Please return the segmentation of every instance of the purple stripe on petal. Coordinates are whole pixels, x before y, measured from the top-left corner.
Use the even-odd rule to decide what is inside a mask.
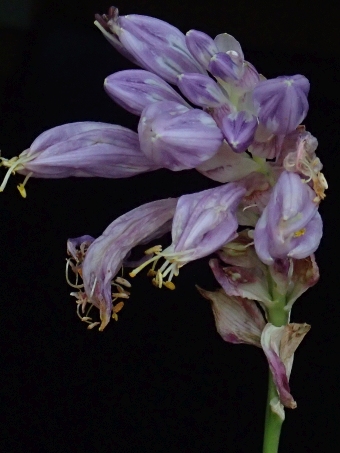
[[[207,69],[211,58],[214,54],[218,52],[218,49],[214,41],[211,37],[204,33],[200,31],[194,30],[189,30],[186,35],[186,43],[189,50],[193,56],[203,67]]]
[[[178,86],[182,93],[194,104],[204,108],[217,107],[228,103],[227,95],[222,90],[220,86],[211,78],[206,75],[194,73],[188,73],[186,74],[181,74],[178,78]]]
[[[166,101],[150,104],[143,112],[139,123],[138,130],[141,148],[147,157],[157,165],[175,171],[193,168],[212,157],[217,151],[221,144],[223,139],[222,133],[211,116],[201,110],[193,109],[189,109],[182,105],[174,102]]]
[[[235,112],[223,117],[220,126],[225,138],[231,147],[234,151],[239,153],[245,151],[252,142],[254,138],[258,123],[257,118],[253,115],[245,111],[241,111],[239,112]]]
[[[114,73],[105,79],[104,86],[105,90],[114,101],[121,106],[132,113],[140,115],[145,107],[152,103],[162,101],[173,101],[181,104],[190,107],[188,103],[166,82],[156,75],[148,71],[142,70],[126,70]]]
[[[205,73],[205,69],[192,57],[186,45],[185,39],[185,35],[176,28],[169,24],[158,19],[146,16],[136,15],[127,15],[119,18],[119,28],[117,31],[119,38],[125,49],[139,61],[142,67],[155,73],[170,83],[177,83],[177,75],[186,72],[192,72]]]
[[[253,94],[255,104],[258,109],[259,120],[266,128],[272,132],[285,135],[293,131],[306,117],[308,110],[308,102],[307,98],[309,90],[309,82],[303,75],[295,75],[293,76],[283,76],[261,82],[255,87]]]

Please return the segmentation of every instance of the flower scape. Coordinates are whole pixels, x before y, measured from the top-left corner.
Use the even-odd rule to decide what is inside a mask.
[[[118,125],[87,121],[61,125],[44,132],[19,156],[9,159],[1,158],[1,165],[7,169],[0,191],[4,189],[11,174],[18,173],[26,177],[17,187],[24,198],[28,178],[102,177],[107,178],[125,178],[163,168],[173,171],[193,169],[217,183],[215,188],[174,198],[159,200],[142,205],[114,220],[97,239],[87,235],[67,240],[66,280],[73,288],[71,295],[76,298],[78,316],[91,328],[98,326],[101,332],[111,319],[118,320],[118,314],[130,296],[132,278],[144,271],[156,287],[173,290],[181,267],[203,257],[210,257],[209,266],[221,288],[214,291],[198,290],[211,304],[218,332],[225,342],[250,344],[262,349],[268,361],[274,387],[268,402],[270,410],[278,420],[284,420],[284,408],[296,408],[296,403],[290,392],[289,381],[295,350],[311,327],[289,322],[291,308],[299,296],[318,281],[319,274],[314,255],[322,236],[322,221],[318,208],[328,187],[316,152],[318,141],[302,124],[308,112],[309,80],[300,74],[267,79],[245,58],[238,40],[225,32],[213,38],[201,31],[191,30],[184,34],[173,26],[159,19],[136,14],[120,16],[117,8],[111,7],[107,15],[96,15],[95,25],[114,48],[141,69],[123,70],[107,76],[103,88],[117,104],[140,118],[137,132]],[[131,251],[138,245],[145,245],[145,256],[137,262],[130,260]],[[171,231],[172,243],[163,250],[162,236]],[[89,315],[93,306],[99,310],[99,322]],[[161,245],[148,247],[148,243],[158,238]]]

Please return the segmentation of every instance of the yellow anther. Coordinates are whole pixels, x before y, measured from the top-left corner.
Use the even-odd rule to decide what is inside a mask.
[[[115,298],[123,298],[128,299],[129,297],[129,295],[125,293],[112,293],[112,297]]]
[[[147,272],[147,276],[150,277],[154,277],[158,274],[157,273],[155,270],[151,269]]]
[[[92,329],[96,326],[100,324],[100,322],[94,322],[90,324],[89,324],[87,328],[87,329],[91,330]]]
[[[174,290],[175,289],[175,285],[174,283],[170,281],[165,281],[167,282],[163,282],[163,285],[167,288],[171,290]]]
[[[295,232],[294,231],[293,237],[299,237],[304,235],[306,231],[306,228],[303,228],[299,230]]]
[[[124,306],[124,302],[121,301],[119,302],[114,306],[113,307],[113,311],[114,313],[118,313]]]
[[[116,313],[112,313],[112,319],[115,319],[113,320],[118,321],[118,315]]]
[[[161,245],[158,245],[154,246],[144,251],[144,252],[146,255],[150,255],[156,253],[156,254],[161,252],[162,251],[162,247]]]
[[[120,284],[127,287],[131,287],[131,284],[125,279],[121,277],[116,277],[115,281],[119,284]]]

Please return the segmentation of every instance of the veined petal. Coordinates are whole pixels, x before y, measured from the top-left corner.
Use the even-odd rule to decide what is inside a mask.
[[[214,41],[211,37],[204,33],[200,31],[194,30],[189,30],[186,35],[186,43],[189,50],[193,57],[206,69],[208,68],[209,62],[211,58],[214,54],[218,52],[218,49]]]
[[[262,331],[265,326],[265,321],[261,312],[254,302],[250,300],[238,297],[230,297],[221,289],[213,292],[202,289],[196,286],[201,295],[210,301],[215,319],[216,327],[223,340],[235,344],[244,343],[261,347],[261,335]]]
[[[294,353],[306,334],[310,329],[309,324],[290,324],[280,327],[276,327],[268,322],[262,333],[261,340],[261,344],[268,361],[278,393],[281,403],[286,407],[294,409],[297,406],[290,392],[289,379],[293,363]]]
[[[217,53],[211,58],[208,69],[211,73],[217,78],[229,83],[238,80],[242,76],[243,70],[243,61],[241,57],[235,52],[232,51],[228,53],[222,52]]]
[[[23,184],[18,185],[21,195],[26,196],[24,187],[29,176],[41,178],[63,178],[73,176],[88,177],[123,178],[159,168],[156,164],[150,161],[141,150],[137,134],[129,129],[120,126],[97,122],[80,122],[67,124],[50,129],[41,134],[32,144],[29,149],[25,150],[19,156],[9,160],[2,158],[1,165],[9,168],[7,174],[1,186],[0,191],[3,190],[11,173],[17,172],[27,176]]]
[[[148,71],[142,70],[127,70],[114,73],[105,79],[104,86],[105,90],[114,101],[121,106],[132,113],[140,115],[145,107],[155,102],[164,101],[174,101],[190,108],[189,104],[167,83],[158,76]]]
[[[190,109],[178,103],[167,101],[152,104],[145,108],[142,114],[138,127],[138,131],[141,149],[145,154],[148,159],[154,162],[156,166],[160,166],[175,171],[186,169],[194,168],[210,158],[217,152],[223,140],[222,133],[211,116],[203,111],[196,109]]]
[[[223,133],[224,137],[234,151],[239,153],[244,152],[253,141],[258,122],[257,118],[244,110],[239,112],[235,112],[223,117],[221,124],[221,129]]]
[[[197,193],[180,197],[177,204],[172,226],[172,244],[163,251],[161,246],[154,247],[155,256],[131,272],[129,276],[133,277],[149,263],[154,263],[148,274],[154,277],[152,281],[154,285],[160,288],[164,285],[170,289],[176,289],[172,281],[173,276],[177,276],[181,267],[192,261],[206,256],[214,252],[224,244],[235,237],[238,224],[235,215],[236,207],[243,195],[245,189],[234,183]],[[160,259],[164,257],[165,261],[158,270],[154,269]]]
[[[108,226],[101,236],[96,239],[89,247],[86,253],[82,266],[82,275],[85,292],[89,302],[95,305],[100,311],[101,326],[98,330],[103,330],[109,321],[113,308],[111,291],[112,293],[111,282],[118,272],[122,265],[123,261],[131,249],[156,232],[165,224],[169,225],[168,221],[173,217],[177,199],[165,199],[145,204],[125,214],[117,219]]]
[[[178,75],[178,86],[182,93],[194,104],[204,108],[218,107],[224,104],[228,104],[228,100],[221,88],[212,78],[202,74],[192,73]]]
[[[255,104],[258,109],[259,120],[268,130],[277,134],[281,134],[285,135],[294,130],[303,121],[307,114],[308,110],[308,102],[307,98],[309,90],[309,82],[303,75],[296,75],[294,76],[284,76],[260,82],[255,88],[253,94]]]
[[[255,228],[254,235],[255,247],[258,255],[263,262],[269,265],[273,264],[275,259],[284,259],[288,257],[299,259],[304,258],[312,254],[317,248],[322,236],[322,221],[320,216],[317,211],[318,205],[314,202],[315,194],[311,188],[301,180],[297,174],[284,171],[281,175],[270,196],[268,204],[265,208]]]
[[[205,73],[204,69],[191,55],[186,45],[185,35],[176,28],[169,24],[161,20],[147,16],[137,15],[129,15],[120,17],[117,23],[117,34],[125,49],[139,61],[144,68],[154,72],[165,80],[171,83],[176,83],[178,75],[185,72],[192,72]]]
[[[195,260],[214,252],[227,242],[235,237],[235,233],[237,229],[237,224],[235,213],[237,206],[245,192],[244,188],[235,183],[230,183],[225,185],[193,194],[180,197],[177,205],[172,228],[172,245],[175,252],[182,252],[186,250],[191,250],[190,254]]]

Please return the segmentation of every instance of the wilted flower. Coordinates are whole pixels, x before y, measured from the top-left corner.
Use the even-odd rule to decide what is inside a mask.
[[[111,282],[117,275],[125,259],[136,245],[152,240],[160,234],[170,230],[171,226],[169,222],[173,216],[177,200],[170,198],[145,204],[123,215],[110,224],[102,234],[88,246],[85,255],[81,253],[81,260],[77,257],[79,252],[73,250],[83,241],[84,237],[69,240],[68,250],[76,260],[77,266],[75,270],[79,273],[83,280],[83,285],[75,285],[79,290],[83,287],[85,293],[81,292],[81,297],[75,292],[76,297],[96,306],[100,311],[101,324],[99,330],[103,330],[109,321],[112,314],[117,313],[113,305],[113,299],[126,298],[126,291],[118,291],[112,295]]]
[[[278,397],[271,400],[270,403],[272,410],[278,414],[284,420],[284,413],[283,406],[293,409],[297,406],[290,392],[289,381],[293,363],[294,353],[306,334],[310,329],[309,324],[300,324],[292,323],[281,327],[277,327],[270,323],[266,323],[264,317],[254,301],[241,297],[229,296],[221,289],[213,292],[197,288],[203,297],[211,301],[217,330],[224,341],[236,344],[243,343],[257,346],[262,348],[267,358],[277,391]]]

